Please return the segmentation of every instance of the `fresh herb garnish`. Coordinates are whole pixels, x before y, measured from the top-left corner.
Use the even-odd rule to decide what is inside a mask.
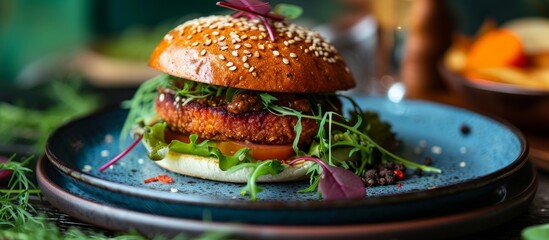
[[[257,186],[257,182],[258,178],[264,175],[270,174],[271,175],[276,175],[283,171],[288,165],[284,164],[277,160],[267,160],[265,161],[260,161],[253,163],[244,163],[237,165],[227,171],[230,173],[235,172],[244,168],[251,168],[250,173],[247,178],[247,185],[241,190],[240,194],[243,195],[250,194],[250,200],[257,200],[257,193],[261,192],[263,189]]]
[[[20,224],[25,224],[31,222],[37,222],[37,219],[32,216],[36,212],[34,209],[29,203],[29,199],[31,195],[40,193],[36,186],[26,176],[33,171],[26,166],[32,159],[32,157],[25,158],[21,162],[15,161],[15,155],[13,155],[5,162],[0,163],[0,170],[13,172],[8,182],[8,187],[5,189],[0,189],[0,228],[15,227]]]

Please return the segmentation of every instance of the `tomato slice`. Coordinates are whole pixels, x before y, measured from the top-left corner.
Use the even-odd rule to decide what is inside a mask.
[[[291,144],[285,145],[277,145],[259,144],[237,141],[215,141],[216,147],[219,148],[222,153],[226,155],[232,155],[239,150],[243,148],[249,148],[252,157],[257,160],[272,160],[270,159],[286,160],[296,155]],[[178,140],[186,143],[190,142],[188,135],[180,134],[167,129],[165,131],[165,139],[167,143],[171,142],[173,140]],[[203,141],[203,139],[198,139],[197,142]]]
[[[223,141],[215,143],[219,150],[226,155],[232,155],[240,149],[245,148],[249,148],[252,157],[257,160],[269,160],[271,159],[286,160],[296,155],[295,154],[292,145],[275,145],[259,144],[243,142],[233,141]]]

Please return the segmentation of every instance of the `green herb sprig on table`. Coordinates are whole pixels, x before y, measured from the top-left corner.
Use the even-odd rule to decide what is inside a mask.
[[[33,216],[36,212],[33,207],[29,204],[29,199],[32,194],[39,194],[40,191],[26,176],[33,171],[26,166],[33,157],[29,157],[20,162],[15,161],[15,154],[8,161],[0,164],[0,170],[8,171],[12,172],[8,182],[8,187],[4,189],[0,189],[0,228],[11,227],[15,227],[26,224],[30,222],[38,222],[38,220]]]
[[[20,143],[32,145],[34,152],[39,153],[44,149],[47,138],[52,131],[63,123],[76,117],[81,116],[98,108],[100,103],[98,97],[92,94],[82,94],[81,87],[82,81],[77,78],[71,79],[55,80],[50,82],[42,89],[32,90],[33,95],[43,95],[49,103],[42,109],[29,107],[24,104],[3,102],[0,102],[0,134],[0,144],[11,144]],[[33,98],[28,100],[35,101]]]
[[[32,206],[30,202],[31,195],[41,197],[41,191],[37,187],[27,176],[33,173],[32,169],[27,166],[34,157],[28,157],[18,161],[14,154],[8,161],[0,164],[0,171],[13,171],[5,188],[0,188],[0,239],[28,240],[43,239],[57,240],[66,239],[76,240],[83,239],[88,239],[101,240],[105,239],[134,240],[144,240],[148,239],[159,240],[164,240],[171,239],[175,240],[196,239],[210,240],[221,239],[227,239],[227,234],[219,232],[208,232],[196,238],[191,238],[182,234],[172,238],[168,238],[160,235],[152,238],[141,235],[133,230],[128,233],[120,233],[113,236],[106,236],[105,234],[97,232],[85,232],[73,227],[66,230],[59,229],[51,220],[51,218],[41,213]]]

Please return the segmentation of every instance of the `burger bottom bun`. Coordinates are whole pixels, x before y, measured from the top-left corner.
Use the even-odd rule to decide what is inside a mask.
[[[180,174],[205,179],[223,182],[242,183],[246,183],[248,176],[252,170],[252,168],[243,168],[235,172],[222,171],[219,167],[217,159],[192,155],[169,152],[163,160],[155,161],[156,164],[163,168]],[[280,173],[276,175],[267,174],[259,177],[257,182],[284,182],[301,180],[306,178],[307,169],[313,164],[310,162],[301,162],[285,169]]]

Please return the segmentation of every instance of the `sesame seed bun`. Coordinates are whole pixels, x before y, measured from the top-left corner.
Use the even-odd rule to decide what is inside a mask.
[[[173,172],[189,176],[205,179],[224,182],[243,183],[247,183],[247,178],[252,168],[244,168],[234,172],[223,171],[219,168],[217,159],[192,155],[169,152],[163,160],[154,162],[163,168],[164,168]],[[259,177],[258,182],[283,182],[301,180],[307,177],[306,173],[312,162],[301,162],[303,163],[298,163],[285,169],[280,173],[276,175],[264,175]]]
[[[259,19],[235,18],[228,16],[210,16],[196,19],[186,22],[169,32],[161,41],[153,52],[149,64],[152,68],[171,75],[199,82],[216,85],[250,90],[275,92],[313,93],[331,92],[350,89],[355,86],[351,72],[340,55],[335,48],[318,34],[298,25],[282,22],[272,22],[271,26],[275,34],[275,41],[272,42],[263,23]]]

